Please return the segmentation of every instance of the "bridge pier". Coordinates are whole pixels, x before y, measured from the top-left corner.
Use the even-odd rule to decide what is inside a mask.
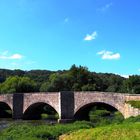
[[[74,113],[74,92],[64,91],[62,92],[60,92],[59,95],[59,112],[60,118],[58,120],[59,123],[65,123],[72,122],[74,118],[73,119]]]
[[[13,119],[16,119],[14,120],[18,119],[22,119],[23,117],[23,106],[24,94],[22,94],[16,93],[18,94],[13,94]]]

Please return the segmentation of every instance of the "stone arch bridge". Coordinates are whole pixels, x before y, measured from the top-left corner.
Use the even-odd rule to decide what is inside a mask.
[[[30,107],[38,103],[44,103],[49,105],[53,108],[55,109],[59,116],[59,121],[69,121],[74,119],[75,114],[76,114],[82,109],[89,105],[96,103],[100,103],[108,105],[116,109],[121,112],[125,119],[131,116],[135,116],[140,115],[140,110],[136,108],[133,108],[129,103],[128,105],[127,101],[133,100],[137,101],[138,99],[140,102],[140,94],[123,94],[119,93],[99,92],[69,92],[63,91],[65,92],[60,92],[34,93],[14,94],[10,94],[0,95],[0,103],[4,103],[8,105],[11,108],[13,117],[15,119],[22,119],[24,114],[28,109]]]

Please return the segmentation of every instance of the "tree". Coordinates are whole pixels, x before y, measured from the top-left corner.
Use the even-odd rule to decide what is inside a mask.
[[[130,76],[128,80],[127,78],[126,85],[127,89],[129,93],[133,93],[134,95],[134,93],[139,94],[140,92],[140,76],[136,75],[132,75],[134,76]]]
[[[0,89],[2,93],[6,93],[11,92],[9,93],[22,92],[26,92],[39,91],[39,90],[43,92],[50,91],[67,91],[65,90],[74,91],[93,91],[93,90],[97,91],[118,92],[120,92],[139,93],[140,89],[139,84],[140,86],[140,76],[132,76],[128,79],[121,77],[121,76],[109,73],[102,73],[90,72],[87,67],[81,66],[72,65],[72,67],[68,70],[49,71],[47,70],[33,70],[29,71],[15,70],[10,70],[0,69]]]
[[[95,91],[96,87],[96,85],[94,84],[88,84],[83,86],[82,87],[82,91]]]
[[[16,93],[18,86],[19,77],[17,76],[13,77],[6,78],[8,79],[3,83],[1,85],[1,90],[0,88],[1,93]]]
[[[21,93],[25,92],[29,93],[27,92],[33,92],[38,91],[37,88],[37,86],[35,82],[28,77],[23,77],[19,79],[18,84],[17,92]]]
[[[32,92],[36,91],[37,87],[36,88],[36,83],[34,81],[27,77],[22,77],[15,76],[7,78],[5,82],[0,85],[0,93],[19,93],[28,92]]]
[[[70,91],[72,88],[72,81],[71,83],[72,78],[68,73],[62,74],[54,73],[56,74],[51,74],[49,78],[49,81],[42,84],[40,90],[41,91],[43,92],[48,91],[52,91],[50,92],[55,91]]]

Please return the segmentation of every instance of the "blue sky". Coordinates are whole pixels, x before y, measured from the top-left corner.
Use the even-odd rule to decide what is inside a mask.
[[[140,74],[140,33],[140,0],[68,0],[70,1],[62,0],[0,0],[0,68],[17,69],[29,70],[34,69],[61,70],[70,68],[72,64],[87,66],[90,71],[114,73],[123,75]]]

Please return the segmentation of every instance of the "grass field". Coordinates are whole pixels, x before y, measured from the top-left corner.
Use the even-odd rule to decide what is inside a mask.
[[[140,140],[140,122],[135,122],[137,123],[127,123],[116,125],[111,125],[103,127],[99,127],[90,129],[82,129],[72,133],[64,135],[60,137],[60,140]]]
[[[82,121],[84,122],[77,122],[69,124],[65,124],[47,125],[48,124],[42,125],[24,124],[18,124],[14,123],[9,127],[0,132],[0,140],[54,140],[58,139],[59,136],[66,133],[75,131],[81,129],[85,128],[87,129],[92,128],[92,124],[88,122]]]

